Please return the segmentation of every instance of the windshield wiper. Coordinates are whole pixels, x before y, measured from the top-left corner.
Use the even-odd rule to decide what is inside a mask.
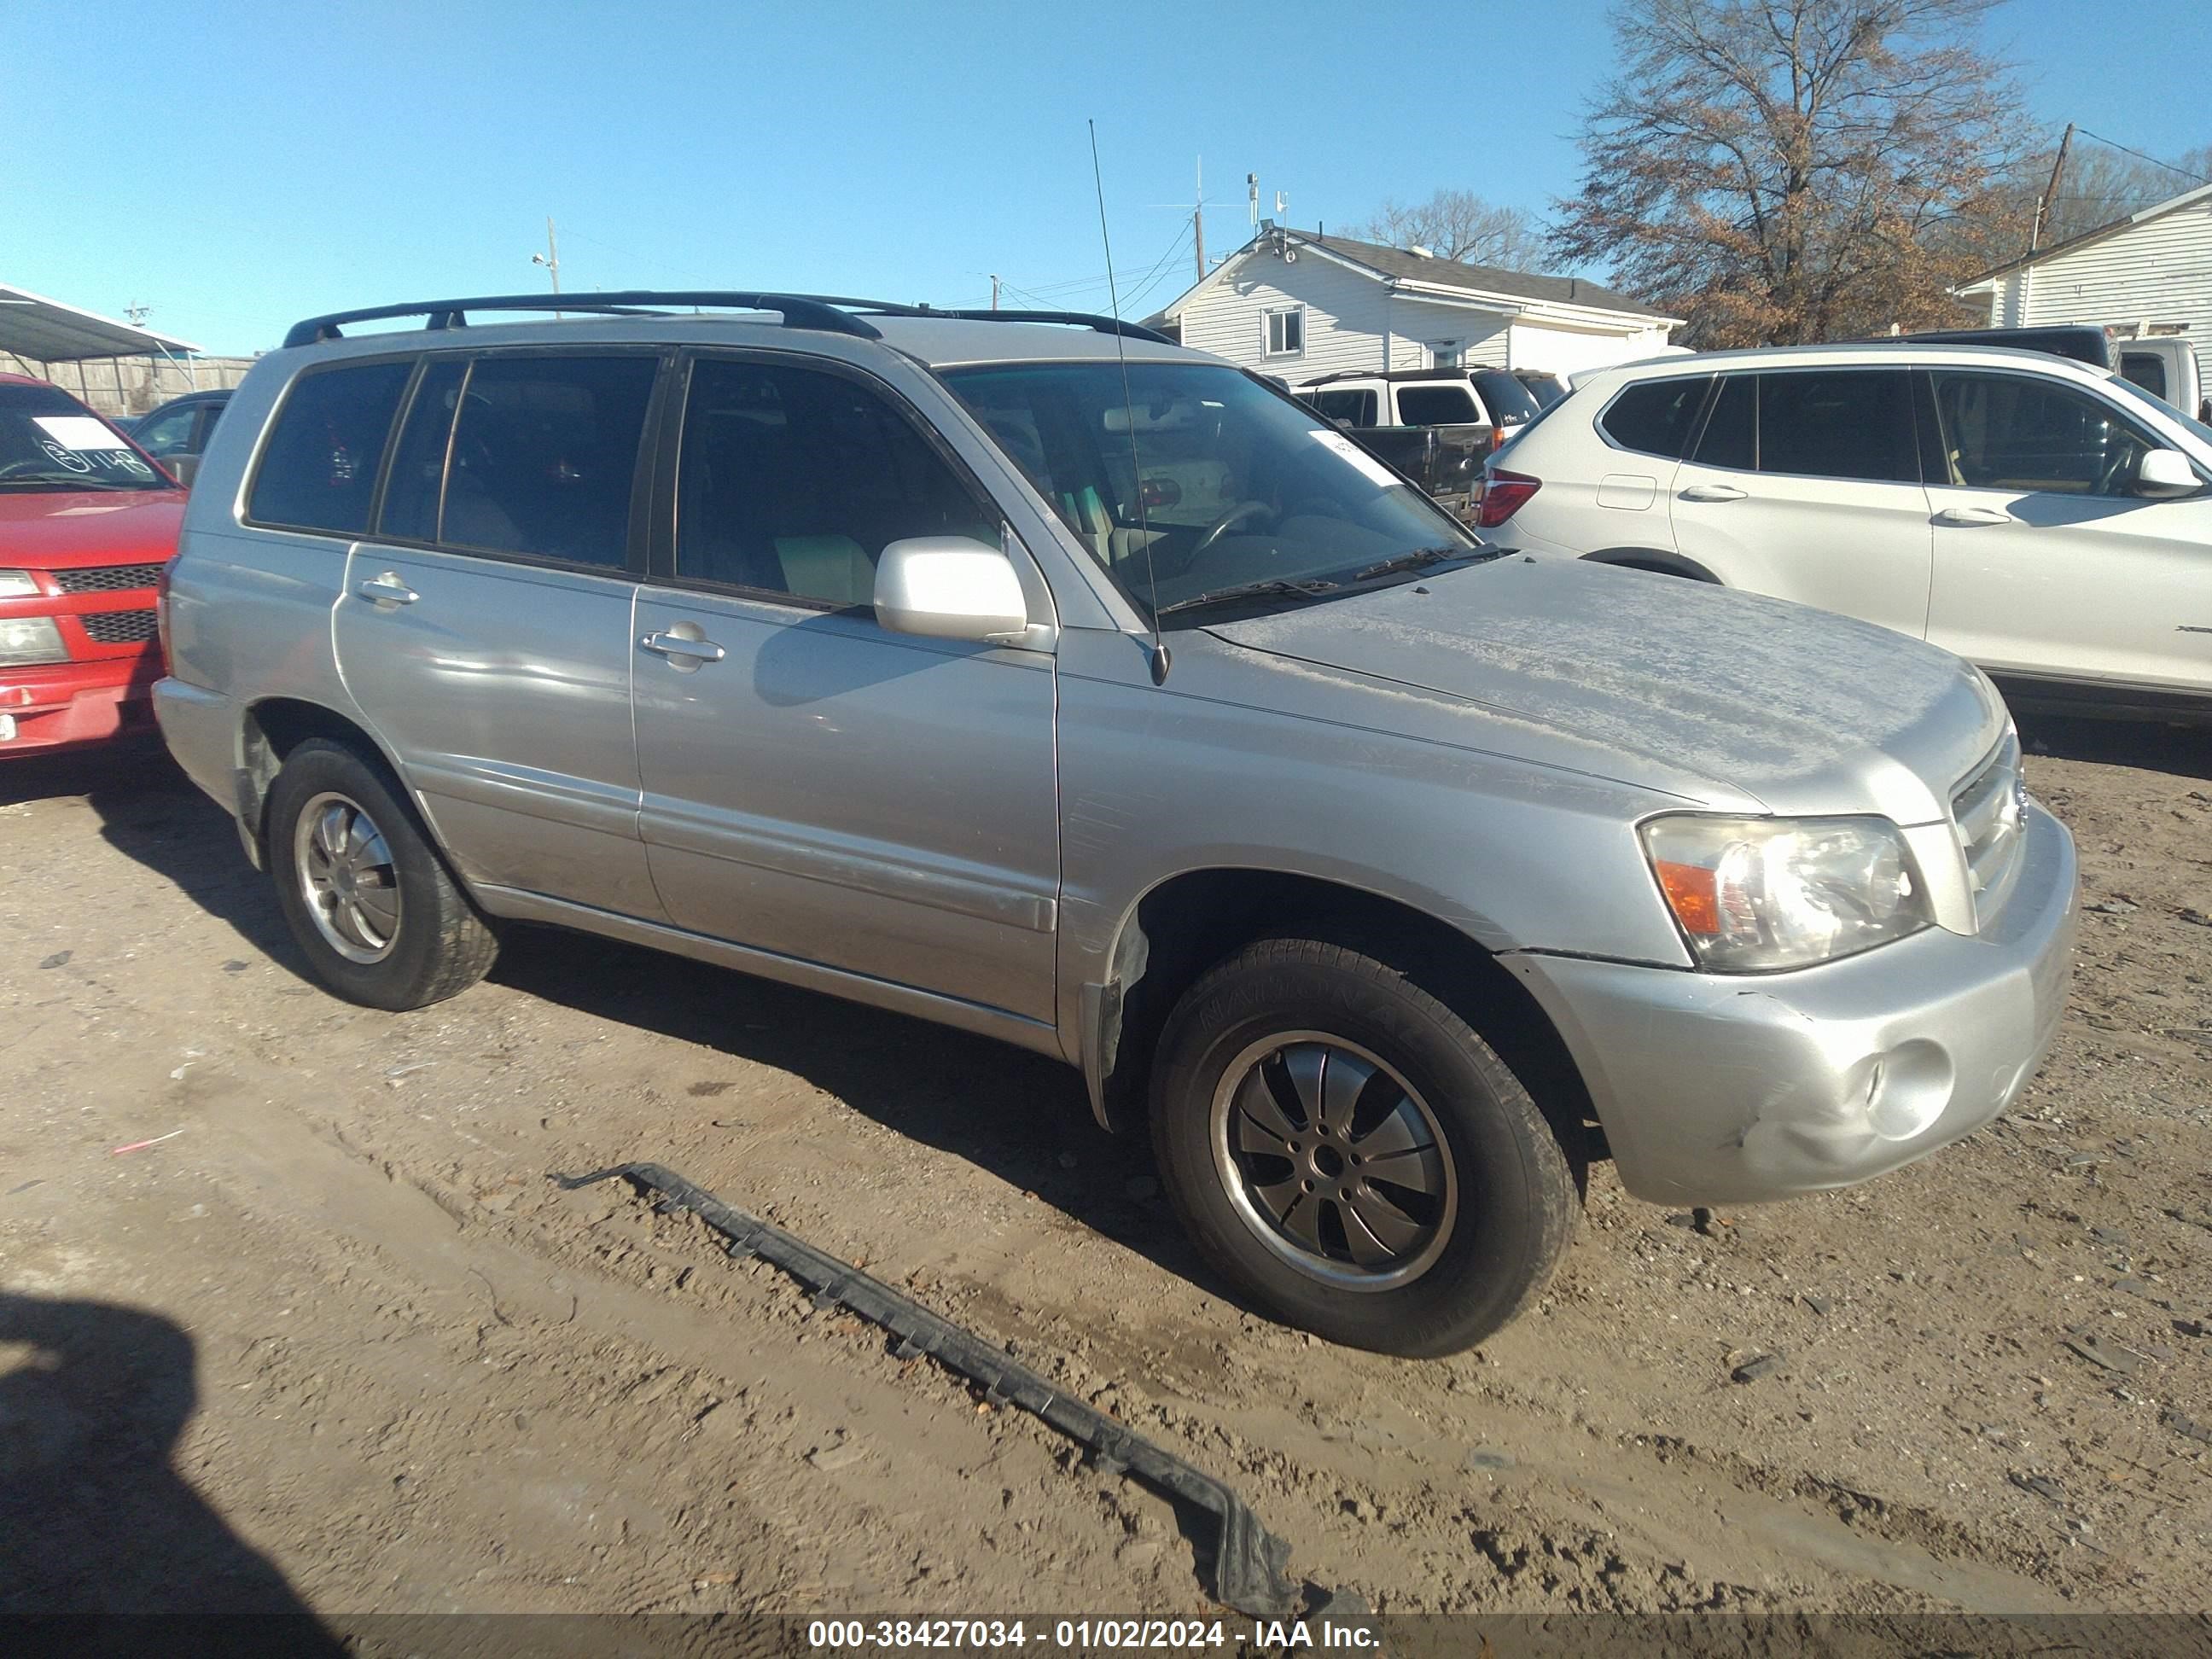
[[[1445,562],[1476,562],[1502,556],[1502,550],[1483,547],[1473,549],[1437,547],[1417,550],[1355,571],[1349,580],[1358,581],[1425,568]]]
[[[1194,609],[1244,599],[1280,596],[1310,597],[1340,587],[1339,582],[1322,579],[1301,580],[1272,579],[1220,588],[1176,601],[1159,609],[1156,615],[1162,617]]]

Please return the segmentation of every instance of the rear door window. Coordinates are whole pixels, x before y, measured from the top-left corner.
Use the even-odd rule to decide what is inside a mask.
[[[1401,386],[1397,391],[1397,408],[1401,424],[1427,426],[1480,422],[1483,417],[1470,389],[1461,384]]]
[[[450,436],[469,362],[464,356],[431,359],[419,379],[392,458],[378,533],[386,538],[426,542],[436,542]]]
[[[1697,465],[1751,471],[1757,466],[1757,434],[1759,376],[1741,374],[1726,377],[1698,442],[1694,458]]]
[[[645,355],[532,356],[483,357],[473,363],[462,392],[450,447],[437,538],[443,544],[612,568],[627,565],[631,502],[645,420],[658,368],[657,357]]]
[[[2167,380],[2164,363],[2158,356],[2149,353],[2133,352],[2122,354],[2120,369],[2125,379],[2146,391],[2162,398],[2167,397]]]
[[[1680,460],[1683,456],[1711,382],[1711,376],[1647,381],[1630,386],[1616,397],[1600,418],[1600,428],[1621,448]]]
[[[1358,427],[1371,427],[1376,424],[1377,394],[1371,389],[1337,389],[1322,391],[1310,394],[1313,405],[1323,417],[1334,421],[1342,421]]]
[[[1771,374],[1760,376],[1757,471],[1766,473],[1862,481],[1917,483],[1920,479],[1907,372],[1903,369],[1842,369]]]
[[[404,360],[341,366],[304,373],[295,381],[274,422],[248,498],[247,518],[258,525],[349,535],[362,535],[368,527],[372,495],[390,431],[413,364]]]

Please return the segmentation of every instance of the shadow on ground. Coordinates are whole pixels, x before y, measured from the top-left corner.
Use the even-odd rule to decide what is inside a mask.
[[[2023,714],[2017,718],[2023,748],[2030,754],[2087,763],[2116,765],[2197,780],[2212,779],[2212,726],[2183,726],[2149,722]]]
[[[1072,1068],[1008,1045],[656,951],[549,928],[508,927],[492,980],[532,996],[799,1076],[895,1132],[975,1164],[1168,1269],[1226,1295],[1182,1240],[1157,1191],[1149,1189],[1153,1165],[1144,1136],[1107,1136],[1092,1120],[1079,1074]],[[239,935],[242,947],[276,961],[304,982],[316,984],[283,920],[267,878],[247,863],[229,817],[159,754],[126,757],[89,755],[27,762],[24,775],[4,774],[20,799],[83,796],[110,845],[173,883]],[[708,1092],[720,1079],[705,1055],[697,1081]]]
[[[112,1304],[0,1292],[0,1614],[290,1614],[283,1631],[289,1650],[308,1656],[342,1652],[276,1567],[236,1534],[171,1466],[175,1443],[197,1407],[194,1347],[189,1335],[167,1318]]]

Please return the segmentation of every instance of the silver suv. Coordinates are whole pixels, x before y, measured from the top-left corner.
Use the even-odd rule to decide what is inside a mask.
[[[1250,374],[1107,319],[973,316],[789,295],[593,295],[562,320],[462,327],[470,314],[544,308],[543,297],[389,307],[304,322],[246,379],[208,450],[167,593],[160,722],[185,771],[232,812],[313,969],[341,996],[398,1011],[459,993],[487,970],[506,921],[548,922],[642,943],[1001,1038],[1079,1066],[1103,1123],[1149,1126],[1168,1192],[1208,1260],[1250,1297],[1331,1339],[1405,1354],[1438,1355],[1480,1340],[1529,1302],[1566,1249],[1588,1162],[1610,1156],[1631,1193],[1666,1204],[1749,1202],[1856,1182],[1954,1141],[2005,1108],[2039,1064],[2065,996],[2076,885],[2071,840],[2021,789],[2017,741],[1990,682],[1954,656],[1881,629],[1761,598],[1488,548],[1306,407]],[[360,319],[418,315],[428,329],[340,337]]]

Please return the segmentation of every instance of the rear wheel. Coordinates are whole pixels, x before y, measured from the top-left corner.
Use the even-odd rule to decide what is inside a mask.
[[[268,845],[281,906],[293,934],[319,978],[337,994],[366,1006],[395,1011],[416,1008],[455,994],[483,976],[497,951],[494,933],[451,876],[387,773],[343,744],[315,738],[292,750],[271,789],[268,808]]]
[[[1155,1144],[1166,1187],[1199,1249],[1242,1290],[1285,1320],[1346,1344],[1413,1357],[1448,1353],[1474,1344],[1507,1323],[1541,1289],[1566,1247],[1579,1209],[1573,1168],[1548,1122],[1518,1079],[1464,1018],[1383,956],[1322,940],[1274,939],[1252,945],[1202,976],[1177,1006],[1163,1036],[1152,1103]]]

